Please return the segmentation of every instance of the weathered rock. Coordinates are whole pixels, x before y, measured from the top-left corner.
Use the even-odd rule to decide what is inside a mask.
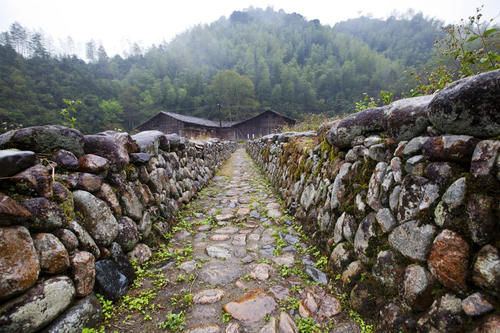
[[[334,271],[344,270],[354,258],[354,253],[345,242],[341,242],[343,243],[338,243],[332,252],[329,259],[329,264]]]
[[[455,161],[459,162],[463,161],[467,161],[471,159],[474,149],[479,140],[473,137],[464,135],[450,135],[446,136],[431,137],[423,144],[423,152],[426,157],[434,160],[445,161]]]
[[[426,261],[436,229],[433,225],[422,225],[417,221],[409,221],[395,228],[390,234],[388,239],[391,246],[406,257],[418,261]]]
[[[372,269],[373,275],[377,281],[378,281],[389,291],[397,291],[398,284],[404,271],[404,267],[400,265],[397,261],[395,256],[393,252],[389,250],[384,251],[380,251],[377,256],[375,264]]]
[[[434,96],[432,95],[423,96],[403,99],[395,101],[388,106],[384,112],[384,120],[383,124],[385,133],[391,138],[393,138],[398,141],[409,140],[423,133],[430,123],[427,114],[427,108]]]
[[[60,176],[61,180],[63,179],[70,189],[78,189],[90,192],[97,192],[101,187],[103,183],[102,177],[89,173],[79,172],[75,172],[77,173],[72,173],[66,176]]]
[[[308,211],[313,201],[316,194],[315,188],[313,184],[309,184],[303,191],[300,200],[301,205],[304,207],[305,211]]]
[[[380,107],[375,108],[370,108],[363,111],[352,114],[342,120],[327,132],[326,136],[329,143],[340,148],[347,148],[351,147],[351,143],[355,137],[369,133],[378,132],[382,132],[384,129],[384,108]]]
[[[389,153],[384,142],[380,144],[376,144],[369,147],[368,156],[370,158],[375,161],[376,161],[380,162],[385,160],[386,158],[386,154],[390,154]]]
[[[75,290],[72,281],[67,277],[62,276],[49,279],[41,282],[24,294],[2,305],[2,312],[0,315],[0,332],[36,332],[50,322],[65,310],[70,304],[75,294]]]
[[[327,285],[328,283],[328,279],[325,273],[318,269],[318,268],[311,266],[306,266],[305,270],[306,274],[310,276],[314,281],[322,285]]]
[[[90,253],[85,251],[79,251],[70,257],[72,272],[73,280],[75,284],[76,296],[83,297],[89,295],[92,291],[94,286],[95,280],[95,260],[94,256]]]
[[[32,195],[36,194],[40,196],[48,198],[52,197],[53,193],[53,187],[52,168],[49,166],[44,166],[40,164],[37,164],[11,177],[10,181],[15,184],[16,190],[23,194]]]
[[[455,181],[446,191],[443,195],[442,199],[436,207],[434,213],[435,219],[435,223],[439,226],[446,228],[456,222],[461,211],[462,210],[457,209],[462,206],[464,202],[466,190],[466,179],[463,177]]]
[[[462,332],[463,330],[464,318],[462,310],[461,300],[453,295],[447,294],[435,300],[427,313],[418,320],[417,327],[421,332]]]
[[[431,272],[444,286],[458,292],[467,290],[466,281],[465,282],[468,266],[469,246],[459,235],[452,231],[444,229],[436,238],[433,243],[428,260],[428,265]]]
[[[277,333],[276,327],[277,323],[275,318],[273,317],[271,317],[267,323],[259,330],[259,333]]]
[[[210,246],[206,248],[207,255],[213,258],[222,259],[227,259],[231,257],[230,251],[227,249],[223,247],[213,245],[215,246]]]
[[[150,235],[152,228],[153,223],[152,222],[150,213],[146,211],[143,215],[138,225],[138,229],[140,233],[141,232],[144,238],[148,237]]]
[[[376,292],[374,283],[371,281],[365,280],[357,283],[351,291],[350,296],[349,302],[353,310],[359,312],[360,314],[365,316],[374,314],[376,310]]]
[[[95,285],[98,292],[103,294],[106,298],[115,300],[119,297],[124,295],[128,289],[128,280],[125,275],[122,274],[114,261],[107,259],[96,261],[95,268],[96,275],[95,278]]]
[[[97,197],[102,200],[106,202],[111,208],[114,214],[118,215],[122,215],[122,212],[121,207],[115,193],[110,185],[106,183],[103,183],[100,189],[96,194]]]
[[[226,293],[224,290],[220,289],[206,289],[198,292],[193,296],[193,302],[196,304],[211,304],[215,303],[219,301],[224,297]]]
[[[408,142],[404,146],[402,153],[403,156],[408,157],[415,155],[420,154],[424,145],[431,138],[427,137],[422,136],[413,138]],[[396,153],[395,154],[395,156],[399,156]]]
[[[83,135],[77,130],[71,128],[55,125],[46,125],[42,126],[34,126],[11,131],[0,135],[0,149],[12,148],[23,149],[33,151],[36,153],[51,153],[59,149],[64,149],[73,153],[77,156],[81,156],[83,153]]]
[[[280,314],[279,321],[279,325],[278,332],[281,333],[297,333],[298,331],[297,327],[294,321],[291,316],[287,313],[283,311]]]
[[[81,332],[84,328],[95,327],[103,320],[102,311],[102,307],[99,301],[95,295],[92,294],[78,301],[70,307],[43,331],[45,333],[72,333]]]
[[[98,173],[106,171],[109,167],[110,163],[109,162],[106,158],[92,154],[86,154],[79,158],[79,166],[81,170],[81,171],[93,173]]]
[[[136,278],[136,273],[134,268],[130,262],[128,257],[124,253],[120,245],[115,242],[110,245],[111,258],[116,264],[121,273],[125,275],[129,281],[134,281]]]
[[[234,322],[230,322],[226,327],[225,333],[240,333],[240,325],[238,323]]]
[[[433,300],[432,290],[435,280],[431,273],[421,266],[416,264],[413,264],[408,266],[405,270],[400,292],[401,297],[404,302],[415,311],[424,311],[432,304]]]
[[[424,176],[431,181],[442,186],[446,185],[455,175],[457,170],[450,162],[432,162],[427,165],[424,171]]]
[[[384,330],[388,332],[392,331],[396,331],[400,332],[407,331],[406,327],[405,322],[406,317],[400,307],[394,303],[389,303],[380,310],[379,315],[381,319],[381,326]]]
[[[28,289],[37,281],[40,270],[39,260],[31,237],[27,229],[23,227],[18,226],[16,227],[0,227],[0,300],[7,299]]]
[[[236,319],[246,323],[251,323],[260,321],[267,315],[273,312],[277,308],[277,304],[272,297],[260,289],[252,289],[239,298],[224,305],[223,309]]]
[[[493,305],[489,302],[484,297],[481,293],[477,292],[469,296],[462,301],[462,307],[465,313],[469,316],[479,316],[485,314],[494,310]]]
[[[270,265],[263,263],[259,264],[256,264],[253,268],[251,272],[250,271],[249,276],[256,280],[262,281],[266,281],[269,277],[269,274],[272,269]]]
[[[440,131],[446,133],[471,135],[478,137],[490,137],[500,135],[500,120],[498,114],[498,96],[500,92],[500,84],[499,82],[500,70],[496,70],[469,77],[454,82],[437,93],[429,105],[428,114],[432,125]]]
[[[32,219],[26,222],[27,226],[33,230],[42,231],[51,231],[63,227],[67,224],[67,221],[63,211],[55,204],[45,198],[32,198],[34,199],[25,200],[23,204],[32,215]]]
[[[63,149],[59,150],[53,154],[52,159],[57,163],[58,167],[69,170],[77,170],[79,167],[79,161],[77,157],[71,152]]]
[[[70,264],[69,261],[69,256],[67,250],[57,237],[52,234],[46,233],[39,233],[32,239],[39,258],[40,266],[43,273],[54,274],[62,273],[68,269]]]
[[[340,302],[334,296],[330,295],[325,295],[321,297],[321,301],[317,313],[317,317],[321,320],[325,319],[330,318],[338,314],[342,311],[342,306]]]
[[[35,164],[36,158],[35,153],[31,151],[5,150],[0,150],[0,177],[8,177],[16,174]]]
[[[338,323],[332,328],[331,333],[360,333],[363,331],[360,327],[356,322],[352,321],[344,321],[346,322],[342,322]]]
[[[349,171],[352,165],[351,163],[343,163],[333,183],[331,193],[332,193],[331,198],[330,207],[333,209],[337,208],[340,204],[340,199],[345,191],[346,183],[349,175]]]
[[[386,162],[379,162],[376,166],[374,171],[370,179],[367,196],[367,203],[373,210],[378,211],[381,207],[380,197],[381,191],[380,187],[384,178],[386,172],[387,166],[388,166]]]
[[[139,241],[139,232],[136,225],[133,220],[127,217],[122,217],[119,221],[119,231],[115,241],[121,246],[124,251],[128,252],[132,250]]]
[[[7,226],[12,224],[16,224],[23,223],[27,220],[31,218],[31,213],[25,208],[19,204],[14,200],[8,196],[0,192],[0,226]]]
[[[105,203],[88,192],[79,190],[74,192],[73,192],[75,207],[78,210],[83,214],[83,223],[85,227],[99,245],[106,246],[110,244],[116,237],[119,231],[119,226],[109,207]]]
[[[353,282],[357,281],[361,276],[362,271],[363,273],[363,266],[361,262],[362,261],[357,260],[352,262],[351,262],[346,269],[342,274],[341,278],[344,285],[348,285],[352,282]]]
[[[169,143],[164,133],[160,131],[154,130],[147,131],[143,131],[136,134],[131,137],[138,144],[139,148],[142,153],[149,153],[154,155],[158,155],[158,149],[160,148],[165,151],[168,151],[169,147]]]
[[[75,221],[71,221],[69,226],[71,230],[75,234],[78,239],[81,249],[87,251],[91,252],[96,258],[100,258],[100,251],[98,247],[93,239],[89,234],[80,224]]]
[[[482,193],[473,193],[468,196],[468,199],[466,204],[467,220],[466,218],[472,240],[479,245],[485,245],[490,241],[495,234],[495,231],[498,227],[498,218],[494,215],[495,203],[498,205],[498,199],[496,200],[492,197]]]
[[[383,233],[386,233],[392,230],[392,229],[397,223],[390,209],[386,208],[383,208],[378,211],[376,215],[376,219]]]
[[[91,153],[106,158],[111,162],[110,166],[113,171],[117,171],[121,170],[130,162],[129,153],[136,152],[137,148],[131,137],[127,133],[107,132],[96,134],[97,135],[86,135],[84,138],[84,149],[87,154]]]
[[[358,256],[362,262],[366,262],[370,259],[369,256],[369,252],[373,250],[376,242],[372,242],[377,238],[376,227],[377,223],[376,218],[374,213],[370,213],[370,214],[366,216],[360,224],[356,233],[354,240],[354,248],[355,252]]]
[[[186,333],[219,333],[221,332],[220,327],[216,324],[206,324],[191,328],[184,331]]]
[[[78,248],[79,243],[78,239],[74,233],[68,229],[58,229],[53,233],[57,236],[69,253],[71,253]]]
[[[496,292],[500,292],[500,258],[498,249],[491,245],[486,245],[478,252],[476,260],[473,267],[473,276],[472,278],[475,284],[487,290],[491,290]]]
[[[500,316],[492,314],[485,317],[483,321],[480,324],[473,332],[474,333],[496,333],[500,331]]]
[[[131,153],[129,155],[131,162],[137,165],[141,165],[146,164],[148,163],[152,156],[151,154],[147,153]]]
[[[138,264],[142,264],[151,259],[152,255],[151,249],[146,245],[146,244],[140,243],[134,247],[134,249],[127,254],[128,257],[130,262],[134,261],[135,260]]]
[[[489,175],[493,175],[493,171],[500,147],[500,141],[496,140],[485,140],[478,143],[475,148],[473,154],[471,162],[471,166],[470,170],[472,175],[478,177],[484,177]]]
[[[429,208],[435,200],[439,198],[439,187],[422,177],[416,176],[407,176],[403,181],[398,203],[399,207],[397,214],[398,222],[404,222],[416,218],[419,211]]]

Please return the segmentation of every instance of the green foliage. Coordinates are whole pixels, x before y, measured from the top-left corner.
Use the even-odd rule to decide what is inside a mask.
[[[105,299],[103,295],[97,294],[96,295],[97,297],[100,303],[101,303],[103,316],[105,321],[106,321],[112,318],[114,314],[115,308],[114,310],[113,302],[110,300]]]
[[[73,100],[63,99],[63,101],[66,105],[66,107],[61,110],[60,114],[63,118],[63,125],[68,127],[75,128],[76,120],[75,116],[78,114],[76,107],[80,105],[82,101],[78,100]]]
[[[405,90],[406,77],[402,72],[409,66],[411,71],[416,71],[415,66],[425,63],[432,49],[432,41],[428,44],[429,36],[439,33],[437,22],[423,18],[421,14],[383,20],[363,18],[356,29],[342,29],[342,23],[332,27],[320,24],[317,20],[309,21],[297,14],[289,14],[269,8],[244,10],[245,21],[238,20],[238,15],[220,19],[212,24],[196,26],[168,43],[158,45],[143,51],[137,48],[126,58],[118,56],[108,57],[103,47],[93,42],[87,43],[88,63],[72,55],[54,56],[46,52],[45,37],[31,33],[17,23],[0,37],[0,123],[29,125],[60,122],[60,115],[55,111],[66,107],[61,99],[80,100],[76,127],[86,133],[114,128],[133,129],[160,110],[165,110],[219,120],[223,111],[223,120],[239,120],[253,115],[267,107],[300,120],[308,113],[332,116],[347,113],[363,92],[373,97],[382,89],[393,90],[396,96]]]
[[[350,310],[349,314],[352,319],[360,326],[361,330],[362,333],[372,333],[373,331],[374,330],[373,325],[366,324],[365,322],[358,313],[352,310]]]
[[[225,323],[229,322],[232,318],[231,314],[225,311],[223,311],[222,316],[222,322]]]
[[[296,317],[296,321],[297,329],[299,333],[318,333],[320,332],[320,328],[318,324],[314,322],[314,321],[311,317],[303,318],[297,315]]]
[[[185,326],[185,322],[186,320],[185,315],[183,311],[179,312],[181,313],[175,314],[170,312],[165,316],[166,320],[162,322],[158,323],[158,327],[162,329],[166,329],[170,331],[171,332],[179,332],[183,330]]]
[[[470,17],[466,20],[462,19],[460,23],[442,28],[445,34],[444,37],[436,41],[434,46],[438,56],[439,65],[419,73],[411,72],[410,78],[416,85],[409,93],[413,96],[432,93],[437,90],[441,89],[454,80],[483,72],[494,70],[500,68],[500,32],[498,28],[491,26],[493,19],[488,20],[485,22],[481,13],[482,7],[476,9],[476,14]]]

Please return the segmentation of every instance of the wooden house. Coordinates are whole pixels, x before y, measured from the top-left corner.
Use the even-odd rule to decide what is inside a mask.
[[[277,131],[285,125],[291,125],[295,124],[295,120],[271,110],[266,110],[260,114],[251,118],[237,122],[218,122],[196,117],[188,116],[175,113],[162,111],[141,125],[136,128],[139,130],[158,130],[168,134],[175,133],[188,138],[201,136],[216,137],[229,140],[241,140],[257,138]]]

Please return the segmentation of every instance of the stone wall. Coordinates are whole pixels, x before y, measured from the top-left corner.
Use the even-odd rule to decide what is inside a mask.
[[[384,107],[372,108],[321,126],[317,132],[273,134],[248,143],[246,149],[281,195],[290,212],[329,258],[328,265],[332,285],[346,295],[350,306],[364,316],[375,321],[380,331],[459,332],[466,331],[491,332],[500,330],[500,255],[500,108],[500,70],[456,81],[435,95],[401,100]]]
[[[45,328],[45,332],[79,332],[85,327],[91,327],[101,320],[101,308],[94,291],[113,299],[124,294],[136,275],[130,261],[144,262],[152,256],[150,247],[169,230],[181,205],[186,203],[209,181],[223,161],[235,150],[237,144],[213,139],[203,141],[187,140],[176,135],[167,135],[153,130],[132,135],[110,131],[93,135],[82,135],[79,131],[66,127],[49,125],[20,129],[0,135],[0,238],[0,332],[34,332]]]

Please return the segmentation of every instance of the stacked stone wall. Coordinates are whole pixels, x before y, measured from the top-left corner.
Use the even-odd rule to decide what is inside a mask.
[[[460,332],[464,331],[489,332],[500,330],[500,199],[500,71],[494,71],[455,82],[435,95],[401,100],[387,106],[369,109],[321,126],[317,132],[273,134],[247,143],[247,150],[281,196],[287,207],[328,258],[331,284],[347,297],[347,301],[354,310],[377,321],[379,331]]]
[[[102,320],[101,306],[94,293],[98,292],[108,298],[115,299],[124,294],[136,276],[131,262],[143,263],[152,256],[152,248],[171,228],[180,207],[188,202],[214,175],[217,169],[236,148],[236,143],[211,139],[205,141],[187,140],[176,135],[166,135],[157,131],[148,131],[132,135],[110,131],[92,135],[83,135],[78,131],[67,127],[48,125],[16,130],[0,135],[0,239],[0,332],[79,332],[85,327],[92,327]]]

